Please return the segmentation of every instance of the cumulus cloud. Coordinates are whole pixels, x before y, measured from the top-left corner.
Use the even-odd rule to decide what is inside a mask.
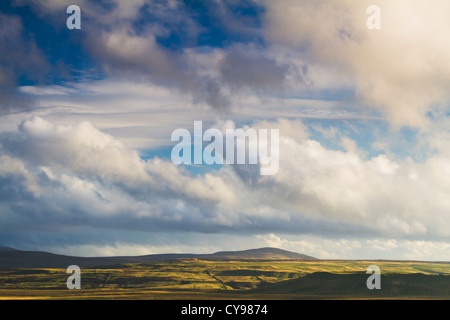
[[[237,44],[224,48],[213,50],[209,48],[186,49],[181,52],[173,52],[159,45],[155,34],[150,30],[142,34],[138,34],[128,26],[110,31],[104,31],[99,35],[95,33],[90,34],[88,41],[88,47],[112,76],[119,75],[143,77],[144,81],[174,88],[186,93],[190,94],[195,104],[205,104],[218,110],[228,109],[235,106],[234,102],[238,96],[250,93],[278,93],[287,91],[287,84],[289,79],[295,79],[295,83],[302,83],[303,79],[302,69],[295,64],[288,61],[277,61],[277,57],[268,53],[263,49],[254,44]]]
[[[280,171],[274,176],[247,176],[252,173],[229,166],[201,175],[194,175],[164,159],[142,160],[134,150],[128,148],[112,136],[104,134],[87,122],[72,126],[57,125],[37,117],[20,123],[17,133],[1,133],[1,166],[2,188],[6,194],[17,195],[3,202],[5,217],[12,214],[32,216],[31,221],[63,227],[66,220],[93,227],[128,228],[139,230],[178,230],[204,232],[280,232],[314,234],[346,234],[355,236],[363,233],[385,237],[436,239],[447,239],[450,235],[446,227],[450,221],[448,194],[450,179],[447,175],[448,159],[436,156],[423,163],[393,160],[384,155],[366,159],[355,148],[344,151],[329,150],[316,141],[309,139],[302,122],[283,119],[273,122],[263,122],[254,125],[280,129]],[[14,201],[23,193],[23,201]]]
[[[437,106],[445,108],[449,100],[447,85],[450,79],[450,67],[447,59],[450,47],[442,36],[450,31],[450,23],[446,14],[450,9],[450,5],[446,0],[424,1],[378,1],[377,5],[381,8],[381,30],[368,30],[366,26],[366,10],[373,2],[344,0],[332,1],[286,1],[261,1],[266,8],[264,28],[267,40],[274,44],[280,44],[297,49],[298,55],[312,63],[339,68],[342,74],[354,78],[357,93],[368,105],[372,105],[386,114],[391,122],[396,125],[424,126],[426,122],[426,114]]]
[[[344,221],[354,223],[388,236],[403,235],[449,237],[449,232],[441,226],[449,223],[448,207],[450,203],[445,200],[447,187],[450,181],[445,169],[448,164],[448,159],[441,156],[431,157],[423,163],[416,163],[410,160],[402,161],[393,161],[383,154],[369,159],[362,157],[358,150],[350,149],[346,151],[328,150],[316,141],[310,140],[296,141],[287,139],[280,143],[280,172],[271,179],[261,183],[271,186],[272,193],[278,194],[279,206],[300,212],[307,216],[321,216],[330,221]],[[432,220],[427,213],[431,213]]]
[[[368,1],[298,1],[290,0],[245,2],[242,6],[254,11],[254,15],[239,15],[233,1],[223,1],[205,4],[208,15],[215,17],[218,24],[231,35],[236,35],[236,41],[218,40],[215,46],[200,44],[202,35],[214,36],[212,26],[203,25],[197,11],[181,1],[113,1],[108,5],[90,1],[81,0],[73,2],[83,8],[83,27],[90,31],[83,34],[84,49],[88,51],[99,66],[111,76],[129,77],[172,88],[189,94],[196,103],[205,104],[222,110],[234,105],[235,97],[249,91],[279,96],[297,94],[314,94],[315,90],[352,90],[365,108],[381,111],[395,125],[426,126],[428,112],[447,107],[449,99],[447,90],[450,74],[447,58],[450,47],[442,38],[450,26],[445,14],[450,8],[446,0],[435,0],[430,4],[423,1],[380,1],[382,30],[368,30],[366,26]],[[65,8],[61,1],[32,1],[23,0],[14,2],[18,5],[29,5],[42,17],[58,26],[66,17],[59,13]],[[167,41],[173,38],[180,39],[175,49]],[[33,45],[24,45],[32,51]]]
[[[191,5],[178,1],[168,1],[158,2],[139,0],[127,2],[113,1],[107,6],[89,1],[80,0],[72,2],[82,8],[83,24],[81,40],[86,50],[94,60],[94,64],[110,77],[127,78],[167,87],[190,95],[193,102],[200,105],[204,104],[217,110],[226,111],[238,106],[234,103],[237,96],[254,92],[267,94],[272,93],[278,94],[286,91],[288,81],[300,85],[305,82],[306,70],[303,65],[281,58],[273,52],[267,51],[265,46],[258,44],[261,34],[255,31],[258,23],[252,22],[254,28],[237,28],[259,17],[242,16],[233,12],[233,2],[204,3],[205,9],[211,15],[228,31],[240,35],[233,41],[223,40],[223,43],[201,44],[201,36],[215,37],[213,26],[202,25],[200,13]],[[23,0],[16,3],[20,5],[29,5],[41,16],[58,26],[62,23],[64,5],[57,1],[31,1]],[[174,48],[165,42],[172,38],[179,39],[179,44]],[[254,4],[250,2],[246,5],[252,9]],[[246,38],[246,34],[251,34],[250,41]]]
[[[223,173],[220,177],[214,174],[195,177],[177,167],[167,160],[154,159],[146,161],[142,160],[135,151],[128,148],[112,137],[99,131],[90,124],[86,122],[73,126],[55,125],[38,117],[20,123],[18,132],[10,133],[3,132],[1,136],[2,152],[2,187],[7,193],[26,194],[23,201],[17,203],[11,198],[3,204],[8,208],[4,211],[5,217],[15,211],[18,216],[30,214],[31,207],[38,203],[39,207],[31,211],[36,214],[32,220],[40,220],[39,224],[45,224],[49,221],[57,224],[62,222],[62,216],[72,216],[67,222],[76,221],[83,225],[91,221],[94,226],[113,226],[123,219],[123,224],[133,228],[155,230],[160,226],[176,224],[175,228],[210,228],[209,223],[213,225],[230,224],[225,220],[221,222],[219,217],[209,210],[218,207],[234,206],[237,197],[227,181],[231,173]],[[108,220],[107,217],[115,217],[119,220]],[[46,216],[41,216],[40,212],[47,212]],[[27,224],[26,219],[19,224]],[[16,183],[11,183],[13,177]]]

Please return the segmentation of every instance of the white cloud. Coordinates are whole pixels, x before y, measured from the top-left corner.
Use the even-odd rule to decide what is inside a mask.
[[[284,130],[289,130],[288,135],[303,135],[305,130],[300,121],[301,117],[312,118],[351,118],[365,117],[352,110],[342,109],[338,102],[333,101],[304,99],[283,99],[265,97],[261,98],[254,94],[234,97],[234,101],[238,107],[231,113],[217,114],[207,108],[194,104],[188,95],[175,92],[165,87],[151,85],[136,80],[112,78],[103,80],[76,83],[66,86],[46,86],[22,87],[21,92],[39,100],[41,107],[27,113],[16,113],[5,116],[0,119],[0,126],[6,131],[14,130],[17,122],[34,115],[58,124],[75,125],[86,120],[104,132],[114,136],[130,148],[141,150],[145,150],[169,146],[171,132],[178,128],[191,128],[196,120],[212,124],[216,127],[220,123],[232,118],[234,122],[239,123],[288,118],[299,120],[288,128],[288,124],[284,125]]]
[[[62,170],[68,167],[70,171],[82,176],[98,177],[105,180],[114,181],[117,176],[131,183],[138,183],[150,180],[144,169],[144,165],[136,152],[128,149],[120,142],[112,137],[99,131],[89,122],[83,122],[75,126],[55,125],[38,117],[30,119],[19,124],[19,130],[23,138],[21,149],[18,151],[23,158],[35,165],[49,166]],[[16,148],[10,144],[9,148]]]
[[[367,160],[361,156],[359,150],[350,149],[345,152],[328,150],[316,141],[308,140],[297,142],[282,140],[280,154],[281,161],[279,174],[265,180],[273,192],[278,194],[281,207],[299,212],[307,216],[322,217],[332,220],[352,222],[370,229],[373,227],[385,235],[429,235],[446,237],[450,235],[441,225],[449,223],[450,215],[446,212],[450,209],[447,192],[450,177],[447,173],[448,159],[441,157],[430,157],[425,163],[415,163],[409,160],[403,161],[394,161],[382,155]]]
[[[367,104],[372,104],[385,113],[393,124],[423,126],[427,124],[426,113],[436,105],[445,107],[449,100],[447,85],[450,80],[450,65],[447,58],[450,51],[450,46],[444,35],[450,31],[450,22],[446,14],[450,9],[450,4],[446,0],[422,1],[393,1],[383,0],[377,2],[381,9],[382,30],[370,30],[366,29],[367,7],[373,3],[369,1],[338,0],[334,1],[311,0],[305,1],[283,0],[285,1],[262,1],[266,8],[264,29],[267,39],[274,44],[281,44],[298,49],[298,55],[313,64],[321,64],[325,66],[338,67],[345,77],[352,77],[355,81],[357,92]],[[337,76],[333,81],[340,82]]]
[[[345,151],[328,150],[317,141],[310,140],[301,122],[281,119],[277,122],[255,122],[255,127],[279,128],[280,132],[280,170],[275,176],[263,177],[238,168],[228,167],[202,175],[194,175],[164,159],[142,160],[135,151],[126,147],[112,136],[104,134],[87,122],[72,126],[57,125],[36,117],[21,123],[18,135],[14,139],[3,137],[4,171],[25,176],[28,188],[40,190],[40,197],[47,202],[55,201],[55,194],[62,211],[65,201],[88,217],[100,214],[123,216],[131,225],[136,217],[149,218],[148,223],[169,223],[178,228],[213,229],[225,227],[253,230],[275,227],[290,232],[305,232],[322,234],[326,231],[355,233],[364,232],[387,237],[417,237],[447,239],[450,235],[446,227],[450,222],[450,201],[446,190],[450,190],[449,160],[440,156],[430,157],[425,163],[391,160],[385,154],[366,160],[354,144]]]

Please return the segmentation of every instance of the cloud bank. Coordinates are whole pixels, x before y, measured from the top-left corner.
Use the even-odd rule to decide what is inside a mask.
[[[87,226],[105,228],[132,229],[138,231],[175,230],[209,233],[234,232],[258,233],[271,232],[360,236],[361,234],[408,239],[448,239],[450,235],[447,226],[450,221],[450,204],[446,191],[450,186],[450,163],[447,157],[440,156],[430,157],[425,163],[417,163],[411,160],[395,161],[384,155],[371,158],[364,157],[355,145],[346,141],[346,151],[329,150],[300,130],[304,126],[299,120],[293,121],[282,119],[274,123],[262,122],[261,127],[271,126],[280,129],[280,171],[275,176],[258,176],[252,171],[227,166],[203,175],[196,175],[163,159],[156,158],[148,160],[141,159],[136,151],[128,148],[115,138],[96,129],[92,124],[85,122],[73,126],[57,125],[36,116],[19,124],[17,132],[2,132],[0,136],[1,145],[0,170],[2,194],[3,229],[33,229],[34,224],[56,230],[67,227]],[[433,219],[429,219],[429,212],[433,212]]]
[[[450,67],[447,57],[450,50],[450,44],[441,37],[450,31],[450,22],[446,14],[450,9],[450,5],[446,0],[422,1],[395,1],[381,0],[376,3],[381,9],[381,30],[369,30],[366,26],[367,15],[365,10],[374,3],[370,1],[339,0],[335,1],[309,0],[303,1],[285,0],[276,2],[270,1],[261,1],[266,9],[264,29],[265,35],[270,42],[296,49],[299,55],[307,61],[339,68],[340,72],[352,78],[356,86],[356,93],[364,102],[382,111],[395,126],[423,126],[427,124],[427,113],[438,107],[448,107],[449,97],[447,88],[450,80]]]

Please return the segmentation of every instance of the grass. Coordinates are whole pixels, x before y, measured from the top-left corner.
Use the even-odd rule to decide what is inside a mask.
[[[433,262],[373,261],[328,260],[298,261],[214,261],[191,259],[143,264],[130,264],[81,269],[81,290],[67,290],[66,281],[69,276],[63,268],[0,269],[0,299],[189,299],[336,299],[359,298],[363,299],[378,298],[413,299],[417,298],[450,299],[450,264]],[[382,290],[368,290],[366,286],[367,275],[365,270],[372,264],[379,265],[382,275]]]

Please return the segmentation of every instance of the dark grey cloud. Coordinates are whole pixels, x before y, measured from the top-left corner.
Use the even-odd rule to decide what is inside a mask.
[[[28,97],[21,94],[17,89],[17,84],[20,77],[38,82],[43,80],[48,69],[48,63],[37,46],[32,36],[28,35],[24,29],[20,17],[8,15],[0,13],[0,114],[24,111],[29,109],[35,106],[35,102]]]
[[[221,64],[220,69],[223,78],[226,83],[235,90],[244,87],[264,92],[271,91],[278,91],[283,88],[286,75],[289,71],[289,65],[285,64],[278,64],[275,60],[264,55],[264,49],[256,47],[251,46],[233,46],[226,51],[224,59]]]
[[[259,41],[261,37],[258,16],[259,7],[253,2],[238,3],[234,1],[201,2],[200,7],[207,12],[196,11],[195,6],[190,6],[181,1],[136,1],[122,2],[118,1],[98,2],[80,0],[73,2],[82,8],[82,38],[83,48],[93,59],[92,64],[99,67],[110,77],[126,78],[166,87],[190,95],[194,104],[205,104],[217,110],[224,111],[232,108],[235,98],[250,91],[260,93],[283,92],[287,78],[302,82],[302,76],[295,65],[291,63],[278,61],[267,53],[267,48]],[[62,23],[64,4],[55,2],[20,0],[16,4],[31,6],[39,16],[60,28]],[[255,11],[254,16],[241,14],[238,8]],[[206,16],[212,18],[208,25],[199,21]],[[204,41],[202,37],[208,37],[209,41]]]

